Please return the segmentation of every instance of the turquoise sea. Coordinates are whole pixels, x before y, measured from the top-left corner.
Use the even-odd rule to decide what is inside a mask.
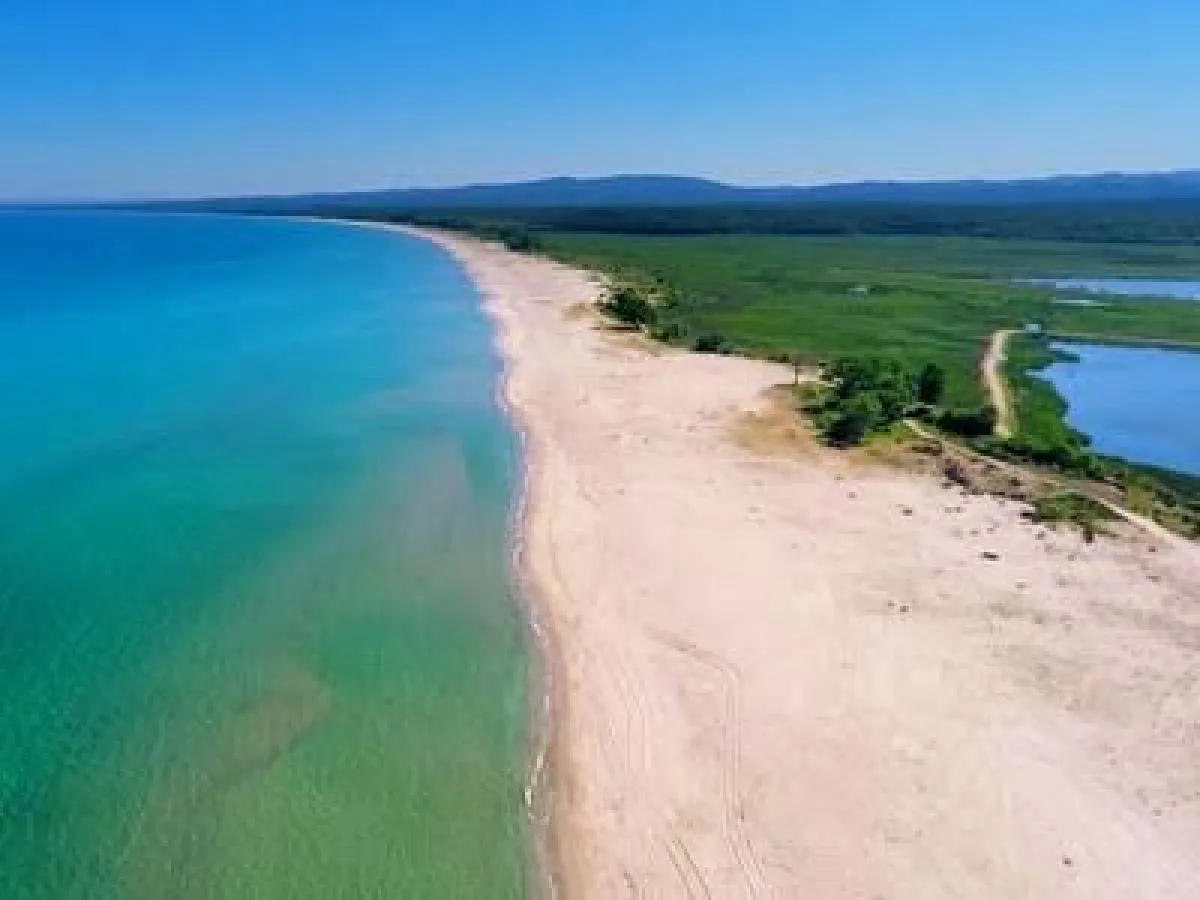
[[[528,859],[522,798],[527,716],[526,632],[509,573],[509,531],[518,464],[516,439],[495,399],[498,365],[473,286],[441,250],[404,236],[341,225],[233,218],[71,213],[0,213],[0,825],[0,898],[508,898],[527,893]]]

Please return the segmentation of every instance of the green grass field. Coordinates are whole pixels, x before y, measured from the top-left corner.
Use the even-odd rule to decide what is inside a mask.
[[[667,237],[554,233],[539,236],[552,257],[610,273],[634,284],[648,287],[668,302],[662,319],[681,327],[685,345],[702,335],[720,335],[735,351],[767,356],[794,352],[817,361],[845,355],[891,355],[918,365],[936,361],[947,370],[947,401],[960,405],[978,405],[985,400],[977,369],[988,337],[996,329],[1036,322],[1049,331],[1147,339],[1200,341],[1200,305],[1176,301],[1105,299],[1103,306],[1064,305],[1055,291],[1013,284],[1015,278],[1128,276],[1200,278],[1200,247],[917,237],[851,237],[723,236]]]

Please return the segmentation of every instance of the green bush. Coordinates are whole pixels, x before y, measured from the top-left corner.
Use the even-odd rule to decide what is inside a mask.
[[[942,411],[936,420],[938,426],[945,431],[968,438],[985,437],[994,432],[998,418],[997,410],[990,405],[975,409],[951,409]]]
[[[945,392],[946,378],[946,372],[940,365],[930,362],[923,367],[917,377],[916,386],[916,396],[918,401],[932,406],[940,403]]]
[[[707,353],[724,353],[729,352],[730,348],[725,338],[718,334],[709,333],[697,337],[693,345],[693,349],[698,352]]]
[[[870,432],[887,428],[902,418],[914,404],[914,381],[907,367],[898,360],[882,357],[842,357],[825,366],[826,379],[831,383],[831,392],[820,420],[824,423],[826,437],[832,444],[845,446],[861,443]]]
[[[882,424],[889,424],[902,418],[914,400],[913,379],[907,367],[899,360],[881,357],[846,357],[834,361],[827,369],[827,376],[834,383],[837,396],[845,400],[864,393],[870,393],[877,397],[881,406]]]
[[[882,404],[877,394],[863,393],[852,397],[841,403],[826,429],[826,438],[835,446],[852,446],[860,444],[873,431],[885,423]]]
[[[527,232],[524,231],[511,234],[504,239],[504,243],[507,249],[517,252],[535,252],[542,248],[540,243],[535,236]]]
[[[684,340],[687,335],[687,330],[681,323],[675,322],[671,322],[656,326],[651,332],[651,336],[657,340],[666,343],[678,343]]]
[[[993,442],[988,445],[996,455],[1023,462],[1029,462],[1053,468],[1067,474],[1083,476],[1090,478],[1103,479],[1108,473],[1108,468],[1103,461],[1088,451],[1085,442],[1075,439],[1058,439],[1052,440],[1019,436],[1010,440]]]
[[[510,251],[526,253],[537,252],[543,249],[541,240],[526,227],[518,225],[494,225],[496,226],[473,229],[482,237],[499,241]]]
[[[1039,498],[1033,503],[1032,520],[1051,523],[1063,522],[1077,527],[1089,543],[1093,541],[1105,522],[1112,521],[1116,517],[1106,506],[1091,498],[1075,492],[1066,492],[1052,496]]]
[[[645,295],[631,287],[623,287],[614,291],[608,301],[603,305],[606,311],[621,322],[628,325],[638,327],[654,325],[657,317],[654,306]]]

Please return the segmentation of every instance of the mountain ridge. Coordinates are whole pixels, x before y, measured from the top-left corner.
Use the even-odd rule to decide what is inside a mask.
[[[930,203],[943,204],[1016,204],[1182,200],[1200,200],[1200,169],[1147,173],[1110,173],[1042,176],[1030,179],[923,181],[866,181],[807,186],[738,186],[707,178],[676,175],[623,175],[588,177],[558,176],[527,181],[486,183],[447,187],[409,188],[267,197],[227,198],[193,201],[202,204],[243,204],[250,203],[368,209],[412,209],[632,206],[762,205],[850,202]]]
[[[627,174],[589,177],[557,176],[523,181],[469,184],[454,186],[238,196],[123,202],[70,203],[56,205],[135,208],[160,207],[238,211],[247,210],[284,212],[306,210],[412,210],[653,206],[792,205],[836,203],[873,203],[971,205],[1027,205],[1065,203],[1200,201],[1200,168],[1170,171],[1135,173],[1125,172],[1055,175],[1010,179],[906,180],[874,180],[813,185],[747,186],[687,175]]]

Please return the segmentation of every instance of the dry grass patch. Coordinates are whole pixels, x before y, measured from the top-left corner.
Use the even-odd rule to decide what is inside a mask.
[[[741,414],[733,427],[733,436],[737,443],[744,448],[758,455],[812,459],[822,451],[815,429],[794,407],[794,395],[792,386],[780,386],[767,392],[764,405],[759,409]]]
[[[596,314],[593,305],[586,303],[575,303],[567,306],[563,313],[564,318],[568,321],[578,321],[595,317]]]

